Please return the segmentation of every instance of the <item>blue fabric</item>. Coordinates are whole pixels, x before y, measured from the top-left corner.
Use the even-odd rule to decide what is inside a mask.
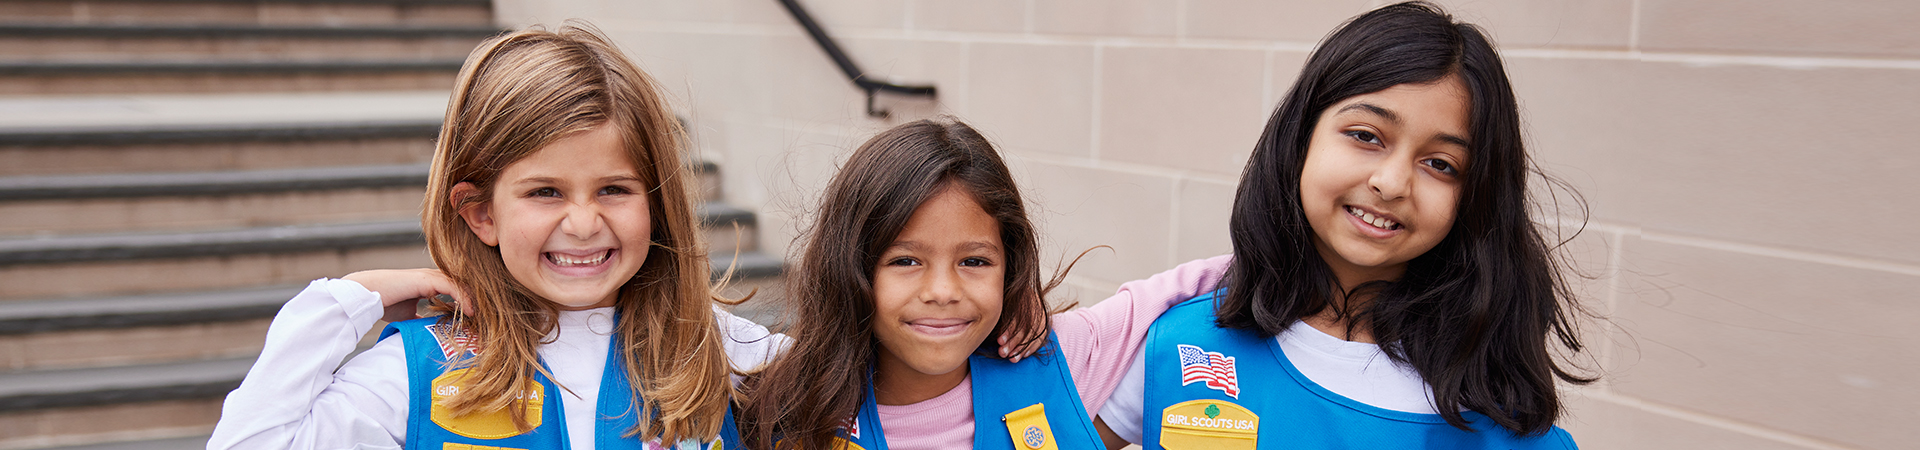
[[[1069,368],[1061,354],[1057,336],[1050,332],[1046,344],[1040,351],[1018,363],[977,354],[969,358],[975,426],[973,448],[977,450],[1012,450],[1016,447],[1001,418],[1007,414],[1036,404],[1043,404],[1056,447],[1063,449],[1105,449],[1080,398]],[[869,381],[865,400],[856,414],[855,433],[843,428],[839,436],[867,450],[883,450],[887,448],[882,424],[879,420],[871,382]]]
[[[442,450],[445,443],[532,450],[564,450],[572,448],[558,387],[545,376],[536,371],[533,378],[544,387],[547,397],[544,402],[541,425],[528,432],[499,439],[477,439],[456,434],[431,421],[433,379],[450,371],[439,340],[428,327],[437,323],[439,318],[424,318],[390,324],[382,331],[381,340],[397,334],[403,339],[409,372],[410,400],[406,448],[410,450]],[[604,450],[647,448],[637,436],[625,436],[636,425],[638,416],[632,409],[632,388],[625,372],[624,356],[620,351],[620,335],[616,334],[611,339],[597,407],[596,440],[592,448]],[[739,447],[740,440],[729,406],[717,444],[702,447],[734,449]]]
[[[1482,414],[1469,411],[1461,414],[1477,432],[1467,432],[1451,426],[1438,414],[1409,413],[1374,407],[1340,396],[1310,381],[1293,366],[1274,338],[1256,330],[1218,328],[1215,324],[1215,298],[1224,296],[1224,289],[1188,300],[1164,313],[1149,329],[1145,345],[1145,395],[1143,411],[1143,447],[1151,449],[1161,448],[1166,409],[1185,401],[1207,399],[1241,406],[1258,416],[1257,445],[1262,449],[1420,448],[1441,450],[1506,449],[1577,449],[1569,434],[1556,426],[1541,436],[1522,436],[1500,427]],[[1237,397],[1201,381],[1184,384],[1180,348],[1182,344],[1234,359],[1238,390]]]

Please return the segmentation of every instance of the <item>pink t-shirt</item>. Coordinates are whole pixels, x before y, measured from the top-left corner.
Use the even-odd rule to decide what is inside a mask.
[[[1068,365],[1089,415],[1098,412],[1125,374],[1135,354],[1139,352],[1150,324],[1172,305],[1213,289],[1224,273],[1230,254],[1186,263],[1148,278],[1123,284],[1115,295],[1090,307],[1073,310],[1053,316],[1053,329],[1060,342],[1062,355]],[[970,376],[950,391],[934,398],[908,405],[879,405],[877,411],[885,433],[888,447],[899,450],[944,449],[972,443],[974,438],[974,419]]]

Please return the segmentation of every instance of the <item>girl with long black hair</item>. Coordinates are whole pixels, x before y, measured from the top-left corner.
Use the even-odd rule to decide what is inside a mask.
[[[1242,176],[1229,226],[1234,255],[1222,289],[1172,308],[1151,327],[1143,351],[1099,417],[1109,448],[1136,441],[1150,448],[1573,448],[1571,437],[1552,424],[1563,410],[1555,382],[1589,383],[1551,356],[1553,346],[1577,353],[1582,347],[1572,317],[1579,310],[1529,209],[1527,179],[1534,173],[1523,146],[1517,103],[1494,46],[1476,26],[1455,21],[1431,3],[1393,4],[1356,17],[1323,40],[1269,122]]]

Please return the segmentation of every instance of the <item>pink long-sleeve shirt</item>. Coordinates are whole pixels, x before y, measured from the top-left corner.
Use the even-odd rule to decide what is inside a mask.
[[[1060,342],[1062,356],[1066,361],[1085,407],[1091,414],[1099,411],[1120,381],[1143,344],[1148,327],[1161,314],[1173,305],[1213,289],[1224,273],[1230,254],[1186,263],[1148,278],[1123,284],[1114,295],[1092,306],[1054,315],[1052,328]],[[905,450],[954,448],[956,443],[973,443],[975,429],[970,376],[950,391],[934,398],[908,405],[878,405],[878,412],[889,448]]]

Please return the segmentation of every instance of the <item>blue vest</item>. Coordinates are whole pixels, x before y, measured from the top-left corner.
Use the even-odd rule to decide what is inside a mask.
[[[1468,411],[1461,414],[1477,432],[1466,432],[1447,424],[1441,415],[1401,412],[1375,407],[1340,396],[1310,381],[1291,364],[1275,338],[1256,330],[1219,328],[1215,324],[1215,295],[1225,297],[1224,289],[1188,300],[1164,313],[1149,329],[1145,344],[1144,447],[1149,449],[1226,448],[1301,449],[1409,448],[1474,450],[1481,449],[1577,449],[1568,433],[1556,426],[1542,436],[1521,436],[1498,426],[1481,413]]]
[[[1053,448],[1062,449],[1104,449],[1079,396],[1067,364],[1061,354],[1057,337],[1050,332],[1044,349],[1018,363],[976,354],[969,358],[975,426],[972,447],[977,450],[1000,450]],[[840,438],[855,445],[847,449],[886,450],[887,446],[870,380],[865,398],[853,422],[840,430]],[[1020,437],[1017,443],[1013,436],[1016,432]]]
[[[447,397],[458,392],[461,369],[449,370],[446,363],[450,356],[469,351],[470,335],[438,322],[438,318],[423,318],[388,325],[381,334],[381,340],[398,333],[403,341],[408,366],[410,399],[406,450],[498,450],[519,449],[565,450],[572,449],[559,395],[563,392],[548,378],[536,371],[534,377],[539,386],[525,397],[530,406],[526,420],[535,427],[524,433],[514,427],[506,410],[455,417],[444,415],[435,405],[435,399]],[[626,375],[619,334],[612,336],[598,399],[594,449],[644,449],[646,444],[636,436],[625,435],[636,426],[638,416],[633,409],[633,390]],[[670,447],[677,449],[702,448],[737,448],[740,441],[729,407],[718,440],[706,445],[689,440]]]

